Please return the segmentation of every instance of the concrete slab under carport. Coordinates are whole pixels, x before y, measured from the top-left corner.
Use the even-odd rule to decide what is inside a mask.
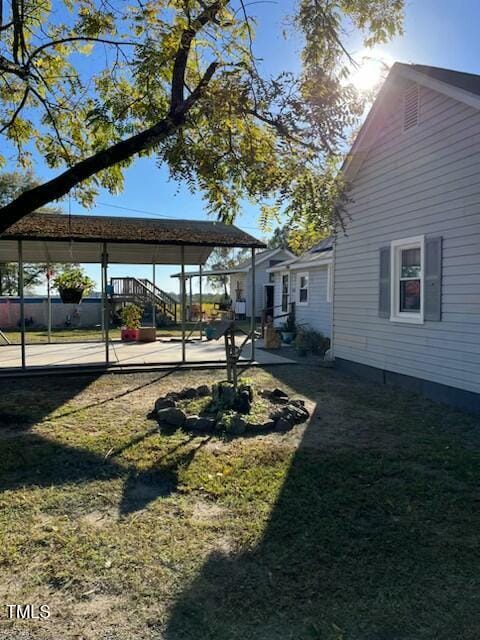
[[[217,366],[225,363],[225,352],[223,342],[193,341],[186,344],[186,362],[182,363],[182,349],[181,342],[176,340],[147,343],[129,343],[115,340],[109,342],[110,365],[115,368],[171,365],[176,366],[213,365]],[[26,345],[26,354],[27,372],[34,370],[76,367],[105,366],[105,345],[101,342],[59,343],[50,344],[36,343]],[[1,345],[0,350],[0,373],[21,371],[21,349],[19,345]],[[255,362],[260,365],[293,364],[296,362],[279,352],[266,351],[262,348],[263,340],[256,341]],[[241,363],[248,364],[251,353],[251,344],[247,343],[242,352]]]

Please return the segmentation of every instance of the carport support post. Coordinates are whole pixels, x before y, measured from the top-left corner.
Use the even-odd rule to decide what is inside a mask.
[[[200,325],[199,323],[200,329],[199,328],[200,335],[200,341],[202,341],[203,337],[203,308],[202,285],[202,266],[200,263],[199,268],[199,315]]]
[[[50,264],[48,261],[47,266],[47,322],[48,340],[48,344],[52,343],[51,342],[52,314],[51,299],[51,279]]]
[[[189,279],[189,308],[188,321],[191,322],[192,320],[192,304],[193,300],[192,289],[192,276],[190,276]]]
[[[153,285],[152,306],[152,327],[156,329],[156,306],[155,302],[156,296],[156,265],[157,264],[153,263],[153,274],[152,272],[153,281],[152,279]]]
[[[18,240],[18,262],[19,266],[18,279],[18,292],[20,299],[20,318],[21,340],[21,363],[22,369],[26,369],[25,330],[25,312],[24,289],[24,275],[23,252],[22,240]]]
[[[103,306],[103,321],[105,341],[105,360],[108,365],[109,362],[109,315],[107,291],[108,271],[107,273],[108,264],[107,243],[103,242],[102,263],[102,284]]]
[[[183,245],[181,247],[181,300],[182,310],[181,314],[182,336],[182,363],[185,363],[186,359],[185,331],[186,305],[186,293],[185,270],[185,249]]]
[[[251,304],[251,362],[255,361],[255,333],[256,323],[255,319],[256,313],[256,275],[255,271],[256,267],[255,262],[255,248],[251,248],[251,261],[252,281]]]

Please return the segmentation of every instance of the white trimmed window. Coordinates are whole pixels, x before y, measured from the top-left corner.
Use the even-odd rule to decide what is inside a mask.
[[[309,272],[299,272],[297,276],[298,301],[298,305],[308,305],[309,299]]]
[[[391,311],[390,320],[400,322],[423,323],[424,319],[424,244],[424,235],[391,242],[391,272],[392,276],[391,297]]]

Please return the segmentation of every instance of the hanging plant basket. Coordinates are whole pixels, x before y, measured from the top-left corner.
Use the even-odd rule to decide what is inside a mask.
[[[59,288],[59,292],[61,299],[63,303],[78,304],[81,302],[84,292],[84,288]]]

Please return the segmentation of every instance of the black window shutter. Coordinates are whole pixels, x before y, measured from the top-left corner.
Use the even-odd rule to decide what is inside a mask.
[[[424,319],[428,321],[441,321],[442,275],[442,237],[425,238],[425,272],[424,285],[425,289],[424,294]]]
[[[390,296],[391,280],[390,271],[391,267],[390,252],[390,246],[380,248],[380,261],[379,284],[379,305],[378,316],[384,318],[390,318],[390,311],[391,303]]]

